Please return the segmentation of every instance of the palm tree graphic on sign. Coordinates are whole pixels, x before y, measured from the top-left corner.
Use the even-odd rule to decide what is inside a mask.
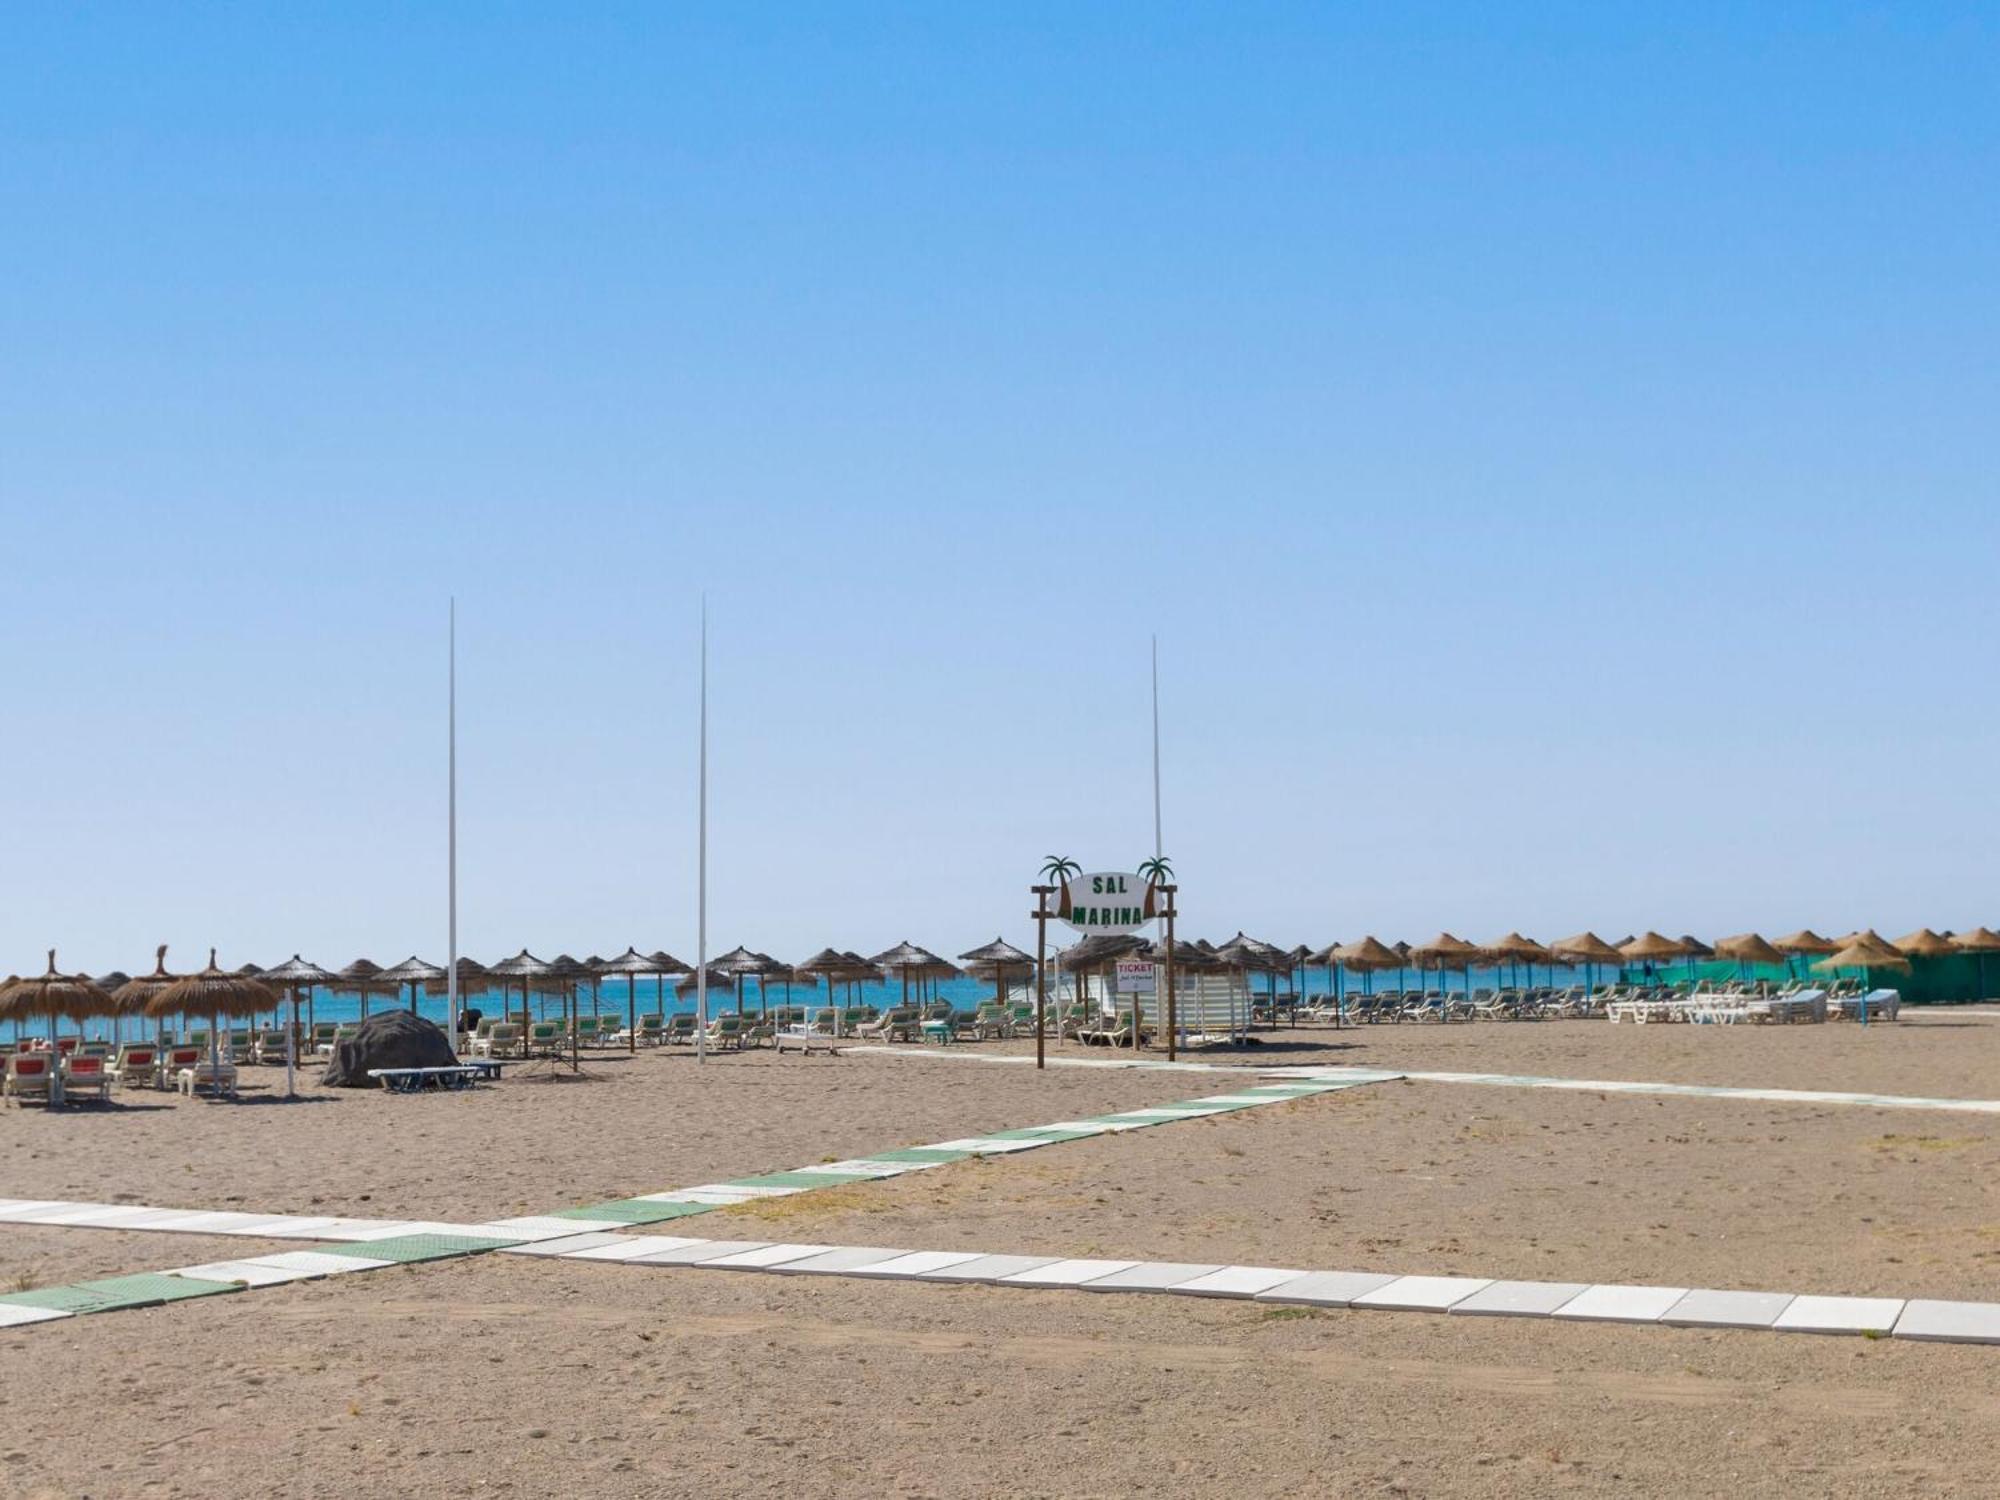
[[[1081,866],[1075,861],[1063,856],[1051,855],[1046,857],[1040,872],[1045,882],[1056,887],[1059,897],[1056,915],[1061,919],[1068,920],[1072,910],[1068,883],[1071,878],[1081,873]]]
[[[1159,886],[1171,883],[1174,877],[1172,867],[1166,857],[1160,856],[1143,862],[1136,872],[1152,886]]]

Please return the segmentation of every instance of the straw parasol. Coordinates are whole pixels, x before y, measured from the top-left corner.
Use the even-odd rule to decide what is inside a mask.
[[[216,950],[211,948],[209,964],[202,972],[180,978],[156,992],[147,1003],[147,1014],[156,1017],[172,1014],[207,1015],[210,1019],[211,1069],[219,1073],[219,1037],[221,1017],[248,1018],[267,1010],[276,1012],[281,1001],[275,991],[260,979],[220,969],[216,961]]]
[[[333,983],[335,975],[295,954],[289,960],[263,973],[263,982],[275,988],[282,987],[289,993],[292,1013],[290,1027],[287,1031],[286,1062],[286,1097],[293,1096],[300,989],[304,988],[309,995],[313,986]]]
[[[604,976],[623,975],[628,981],[628,1051],[636,1053],[636,980],[641,975],[649,975],[662,980],[669,974],[685,971],[686,966],[663,951],[650,955],[640,955],[635,947],[629,946],[624,954],[602,962],[597,968]]]
[[[959,962],[967,966],[968,970],[994,979],[998,1002],[1004,1007],[1007,1002],[1007,971],[1016,969],[1031,977],[1035,966],[1033,956],[997,937],[991,942],[958,955]]]
[[[46,1017],[49,1023],[51,1068],[50,1083],[52,1104],[62,1103],[62,1067],[57,1035],[57,1017],[83,1018],[116,1015],[119,1007],[111,995],[85,975],[63,975],[56,966],[56,950],[50,949],[45,974],[10,980],[0,991],[0,1018],[13,1019],[19,1032],[21,1022],[30,1017]]]
[[[368,1012],[368,1000],[371,995],[395,994],[400,987],[395,984],[383,984],[379,977],[383,971],[380,966],[365,958],[359,958],[338,971],[333,989],[336,994],[353,994],[358,995],[362,1019],[366,1019]]]
[[[899,975],[902,982],[903,1004],[908,1004],[910,980],[916,978],[922,1003],[924,981],[954,975],[957,971],[950,963],[926,949],[906,940],[868,960],[873,966]]]
[[[178,977],[165,970],[165,958],[168,945],[162,944],[156,948],[156,966],[152,973],[131,979],[112,993],[121,1014],[145,1016],[147,1003],[153,995],[170,984]]]
[[[1960,951],[1952,940],[1944,937],[1928,928],[1920,928],[1895,940],[1890,945],[1906,956],[1919,957],[1936,957],[1954,954]]]
[[[754,977],[759,981],[760,1016],[768,1011],[768,1002],[765,993],[765,982],[771,975],[781,975],[790,972],[789,966],[770,956],[740,946],[712,961],[713,969],[737,978]]]
[[[1753,932],[1718,939],[1714,951],[1717,956],[1733,960],[1742,965],[1762,964],[1777,965],[1785,962],[1785,956],[1759,935]]]
[[[844,952],[827,946],[807,960],[792,967],[792,974],[809,981],[825,980],[827,990],[827,1005],[831,1013],[835,1036],[839,1037],[843,1010],[834,993],[836,982],[851,986],[875,976],[876,969],[858,955]]]
[[[1686,950],[1679,941],[1650,930],[1622,945],[1618,950],[1623,959],[1649,964],[1683,956]]]
[[[1441,932],[1428,942],[1411,948],[1409,958],[1420,968],[1430,967],[1437,969],[1442,989],[1444,972],[1448,969],[1457,969],[1467,972],[1467,984],[1469,989],[1469,971],[1472,964],[1479,956],[1480,950],[1474,945],[1447,932]]]
[[[421,960],[414,955],[398,964],[380,971],[374,978],[381,984],[393,984],[398,992],[406,985],[409,989],[409,1009],[413,1015],[417,1013],[417,991],[421,987],[427,991],[436,985],[447,980],[447,972],[443,967]]]
[[[1585,968],[1586,994],[1593,990],[1594,968],[1601,964],[1619,965],[1622,961],[1621,952],[1588,930],[1549,945],[1551,952],[1561,959],[1571,964],[1582,964]]]

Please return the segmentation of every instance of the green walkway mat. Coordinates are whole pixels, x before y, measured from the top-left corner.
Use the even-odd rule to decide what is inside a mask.
[[[1053,1127],[1038,1127],[990,1132],[987,1138],[1003,1140],[1034,1140],[1057,1143],[1081,1139],[1091,1139],[1102,1133],[1097,1131],[1064,1129]]]
[[[412,1263],[487,1252],[525,1243],[520,1239],[418,1233],[368,1241],[329,1244],[319,1247],[328,1254],[405,1263]]]
[[[3,1303],[83,1314],[142,1307],[244,1289],[240,1285],[204,1281],[156,1273],[142,1273],[10,1294],[0,1298]]]
[[[810,1189],[826,1187],[849,1174],[814,1171],[810,1168],[776,1172],[739,1179],[730,1179],[722,1186],[751,1188],[770,1187]]]
[[[562,1210],[553,1216],[596,1222],[609,1222],[640,1225],[652,1224],[709,1212],[722,1205],[698,1203],[663,1202],[629,1199],[612,1201]]]
[[[900,1150],[870,1153],[856,1160],[898,1163],[949,1163],[964,1160],[978,1153],[963,1150],[920,1147]]]

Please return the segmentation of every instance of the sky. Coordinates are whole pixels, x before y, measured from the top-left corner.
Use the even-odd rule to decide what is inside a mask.
[[[13,13],[0,66],[0,848],[0,969],[142,967],[163,941],[179,963],[444,957],[447,601],[458,615],[461,951],[695,949],[699,600],[710,619],[709,950],[1032,943],[1028,887],[1047,854],[1127,870],[1153,852],[1148,643],[1160,644],[1164,834],[1187,934],[1294,942],[1496,935],[1997,926],[1993,579],[2000,535],[2000,11],[1942,5],[387,5],[51,5]]]

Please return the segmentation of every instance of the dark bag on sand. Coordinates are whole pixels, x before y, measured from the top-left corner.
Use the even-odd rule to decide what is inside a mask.
[[[322,1086],[355,1088],[378,1087],[379,1081],[368,1076],[370,1069],[454,1066],[458,1060],[444,1029],[404,1009],[376,1014],[361,1022],[353,1038],[336,1041],[333,1056],[320,1082]]]

